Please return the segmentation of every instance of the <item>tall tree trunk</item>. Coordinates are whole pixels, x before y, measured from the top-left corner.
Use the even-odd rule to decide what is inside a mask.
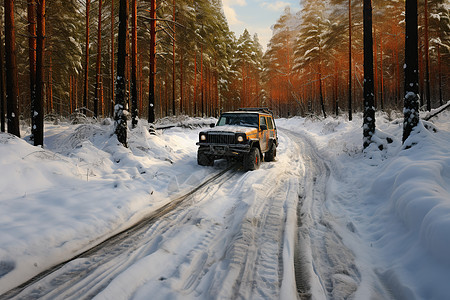
[[[101,45],[102,15],[102,4],[103,0],[99,0],[99,4],[98,8],[99,12],[98,17],[98,24],[97,45],[97,49],[96,70],[96,83],[95,88],[94,103],[94,107],[93,111],[94,113],[94,117],[97,118],[98,114],[98,110],[100,94],[101,85],[100,81],[101,73]]]
[[[73,76],[71,75],[69,75],[69,114],[72,114],[73,112]]]
[[[384,73],[383,54],[383,43],[382,36],[380,36],[380,71],[381,89],[380,100],[381,110],[384,110]]]
[[[183,51],[180,51],[180,115],[182,115],[184,111],[183,104],[184,106],[183,93],[183,57]]]
[[[100,109],[102,117],[104,118],[105,114],[104,107],[104,91],[103,82],[103,78],[101,78],[100,85],[100,101],[101,111]]]
[[[4,71],[4,59],[3,40],[1,24],[3,22],[0,22],[0,110],[1,118],[0,116],[1,128],[1,132],[5,132],[6,130],[6,124],[5,115],[6,111],[5,102],[5,92]]]
[[[148,123],[155,123],[155,87],[156,65],[156,0],[151,0],[150,16],[151,20],[150,33],[151,37],[150,46],[150,54],[149,87],[149,98],[148,119]]]
[[[17,67],[16,62],[15,28],[14,13],[14,0],[4,0],[5,16],[5,46],[6,68],[6,78],[7,112],[7,122],[8,132],[20,138],[19,118],[18,95]]]
[[[138,101],[137,96],[138,98],[137,83],[137,5],[136,0],[131,0],[132,12],[132,41],[131,58],[132,62],[131,79],[131,108],[132,124],[132,128],[135,128],[138,122]]]
[[[404,111],[403,134],[403,143],[409,137],[412,131],[419,123],[419,110],[418,87],[418,32],[417,9],[417,0],[406,0],[405,8],[406,10],[405,19],[406,23],[405,56],[405,84]]]
[[[325,118],[327,117],[326,114],[324,102],[324,100],[322,88],[322,74],[321,62],[319,62],[319,93],[321,109],[324,117]],[[320,49],[319,52],[320,54]]]
[[[86,114],[87,113],[89,92],[89,33],[89,20],[90,4],[90,0],[86,0],[86,26],[85,33],[86,37],[85,54],[85,60],[84,81],[84,87],[83,102],[83,106],[82,113]]]
[[[339,104],[338,85],[339,81],[338,66],[338,61],[336,58],[335,63],[335,68],[334,85],[334,89],[333,87],[334,93],[334,106],[335,116],[338,116],[339,112]]]
[[[176,17],[175,19],[176,8],[175,4],[176,4],[175,0],[173,0],[173,45],[173,53],[172,72],[172,96],[173,94],[172,103],[172,111],[173,115],[176,115],[176,104],[175,106],[176,91],[175,87],[176,83],[176,70],[175,65],[176,51],[175,53],[176,46],[176,42],[175,25]]]
[[[375,133],[375,118],[374,95],[374,81],[373,58],[373,49],[372,26],[372,9],[371,0],[364,0],[363,5],[363,10],[364,52],[364,110],[363,133],[363,144],[364,148],[368,147],[372,141],[372,137]]]
[[[441,58],[440,45],[438,42],[437,46],[438,58],[438,69],[439,93],[439,101],[441,107],[443,104],[442,84],[442,77],[441,62]]]
[[[352,0],[349,0],[349,4],[348,8],[349,12],[349,60],[349,66],[348,73],[349,71],[348,88],[348,105],[349,121],[352,121],[352,13],[351,6]]]
[[[119,15],[119,25],[118,46],[117,69],[116,94],[116,103],[114,111],[115,127],[115,132],[119,142],[123,144],[126,148],[127,144],[127,118],[124,112],[126,103],[126,80],[125,76],[126,72],[126,55],[127,57],[126,49],[128,26],[129,9],[127,0],[120,0]]]
[[[143,93],[144,95],[143,83],[142,64],[143,59],[142,57],[142,53],[140,53],[139,56],[138,64],[139,64],[138,70],[138,74],[139,92],[138,96],[139,102],[139,117],[142,117],[143,111]]]
[[[399,49],[399,46],[395,47],[396,68],[397,69],[396,74],[396,80],[397,88],[396,93],[397,97],[395,99],[396,109],[398,106],[398,100],[400,99],[401,91],[401,73]],[[397,41],[397,45],[399,44]]]
[[[45,47],[45,0],[40,0],[37,4],[37,36],[36,59],[36,105],[35,109],[36,119],[36,130],[34,136],[34,146],[44,145],[44,77]]]
[[[6,130],[6,122],[5,115],[6,111],[5,102],[5,78],[4,73],[5,75],[4,68],[5,68],[4,61],[5,55],[4,57],[3,46],[3,38],[1,24],[3,22],[0,22],[0,114],[1,132],[5,132]]]
[[[424,42],[425,60],[425,86],[426,100],[427,110],[431,112],[431,101],[430,82],[429,61],[429,38],[428,31],[429,33],[428,18],[428,0],[425,0],[424,7],[424,23],[425,38]]]
[[[424,29],[419,24],[419,29],[418,36],[419,34],[418,43],[418,56],[419,62],[418,60],[419,68],[419,98],[420,104],[419,108],[424,106],[424,98],[425,100],[424,93],[425,85],[424,81],[425,81],[424,69],[423,64],[424,66],[423,60],[424,62],[423,54],[423,50],[424,46],[422,44],[423,42],[420,37],[421,35],[420,28]]]
[[[374,45],[373,49],[374,69],[374,108],[376,109],[378,105],[377,101],[378,95],[378,65],[377,44],[377,40],[376,29],[374,29],[373,43]]]
[[[31,135],[30,139],[34,141],[34,137],[36,129],[36,117],[35,113],[36,109],[36,5],[35,0],[28,0],[27,15],[28,13],[28,32],[29,36],[28,40],[29,52],[30,86],[31,118]]]
[[[115,71],[114,69],[115,57],[114,53],[115,53],[114,39],[115,41],[114,32],[115,25],[114,8],[114,0],[112,0],[111,3],[111,50],[110,48],[111,54],[110,52],[111,60],[110,71],[111,75],[110,90],[111,97],[110,102],[112,107],[114,107],[114,94],[115,96],[114,89],[115,78],[114,75]],[[112,115],[114,110],[111,110]]]
[[[204,117],[205,113],[204,106],[204,85],[203,68],[203,44],[201,47],[201,60],[200,64],[201,64],[200,68],[201,76],[200,86],[201,94],[201,117]]]
[[[49,51],[49,60],[48,79],[48,85],[47,83],[48,90],[47,97],[50,104],[51,110],[49,110],[53,113],[55,112],[54,108],[53,95],[53,91],[52,72],[52,53],[53,52]],[[60,103],[58,110],[58,111],[61,115],[61,105]]]
[[[194,116],[198,116],[197,98],[197,55],[195,52],[194,65],[194,91],[193,100],[194,112]]]

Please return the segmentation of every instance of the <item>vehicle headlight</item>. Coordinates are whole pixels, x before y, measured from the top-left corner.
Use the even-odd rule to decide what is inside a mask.
[[[244,141],[244,137],[241,135],[240,134],[237,138],[238,143],[239,142],[243,142]]]
[[[207,135],[203,134],[201,135],[200,136],[200,140],[202,141],[206,141],[206,136]]]

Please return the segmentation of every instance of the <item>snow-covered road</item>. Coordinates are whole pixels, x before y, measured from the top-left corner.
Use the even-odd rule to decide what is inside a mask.
[[[195,192],[169,213],[159,217],[146,227],[142,227],[127,234],[127,238],[117,237],[101,245],[100,249],[83,254],[25,288],[17,297],[31,299],[81,299],[96,296],[96,299],[148,299],[148,295],[157,294],[160,299],[188,298],[243,299],[292,297],[295,291],[293,262],[297,221],[296,211],[298,202],[299,184],[304,172],[302,157],[298,155],[300,146],[286,135],[280,134],[281,145],[277,162],[263,163],[259,170],[250,173],[232,169]],[[220,169],[226,168],[225,161],[219,161],[210,171],[210,177]]]
[[[25,140],[0,133],[0,165],[2,170],[0,209],[0,299],[60,299],[245,299],[343,299],[448,299],[450,227],[450,197],[449,114],[444,112],[434,123],[421,123],[406,145],[402,145],[401,121],[381,112],[377,117],[376,143],[363,152],[361,136],[362,114],[353,123],[337,117],[319,121],[297,117],[277,120],[280,142],[277,161],[263,164],[259,170],[245,173],[239,170],[222,172],[228,167],[225,161],[218,161],[213,168],[197,166],[195,142],[202,127],[212,120],[187,118],[180,121],[181,125],[150,135],[144,123],[129,132],[129,148],[123,148],[113,135],[113,125],[109,122],[75,125],[66,123],[46,125],[45,149],[36,149]],[[43,272],[40,279],[12,294],[7,292]],[[149,221],[119,237],[115,235],[150,217]]]

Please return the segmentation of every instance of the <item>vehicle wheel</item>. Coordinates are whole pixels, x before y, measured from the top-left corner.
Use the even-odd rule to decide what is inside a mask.
[[[198,151],[197,156],[197,161],[198,165],[205,166],[213,166],[214,162],[214,159],[213,159],[209,156],[204,153],[205,152]]]
[[[244,156],[244,160],[243,163],[245,171],[253,170],[257,170],[259,168],[261,160],[261,156],[260,151],[259,149],[255,147],[256,148],[252,148],[249,153]]]
[[[269,151],[265,153],[264,158],[265,161],[267,162],[274,161],[274,160],[276,156],[276,145],[274,144],[273,143]]]

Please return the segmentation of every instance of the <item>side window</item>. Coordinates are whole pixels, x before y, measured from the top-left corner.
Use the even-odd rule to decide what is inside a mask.
[[[266,121],[264,116],[260,116],[260,127],[263,125],[267,125],[266,122]]]
[[[273,122],[272,118],[268,117],[267,116],[267,121],[268,129],[272,130],[274,128],[273,126]]]

